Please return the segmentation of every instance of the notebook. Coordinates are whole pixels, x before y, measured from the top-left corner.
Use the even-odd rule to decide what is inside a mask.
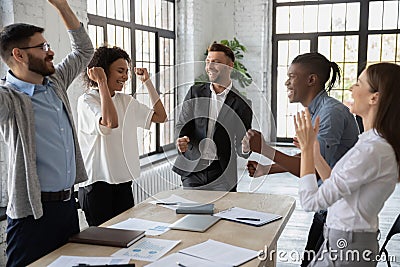
[[[145,231],[128,230],[120,229],[108,228],[102,227],[90,226],[90,227],[77,234],[69,238],[70,242],[90,244],[99,245],[111,246],[116,247],[128,247],[135,242],[144,236]]]
[[[169,226],[169,228],[177,230],[185,230],[190,231],[203,232],[205,231],[213,225],[220,220],[220,218],[209,215],[190,214],[185,216]]]
[[[176,211],[177,214],[213,214],[214,210],[214,204],[208,204],[192,203],[194,204],[188,203],[180,203],[177,208]]]
[[[232,208],[218,212],[214,216],[233,221],[237,222],[251,225],[256,226],[261,226],[273,221],[283,218],[279,215],[270,213],[262,212],[236,207],[232,207]]]

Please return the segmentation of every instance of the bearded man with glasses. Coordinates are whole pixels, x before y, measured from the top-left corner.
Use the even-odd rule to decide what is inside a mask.
[[[58,65],[53,65],[54,53],[42,34],[45,29],[29,24],[19,23],[6,26],[0,33],[0,56],[10,69],[0,84],[0,131],[8,147],[8,167],[7,246],[7,266],[25,266],[65,244],[70,236],[79,232],[79,221],[73,193],[73,185],[86,180],[87,176],[76,136],[75,128],[66,90],[75,78],[84,70],[91,59],[94,51],[90,38],[68,4],[67,0],[48,0],[59,13],[70,35],[72,50]]]

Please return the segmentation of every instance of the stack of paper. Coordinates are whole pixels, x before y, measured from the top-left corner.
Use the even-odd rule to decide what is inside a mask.
[[[151,264],[145,267],[150,267],[163,266],[161,267],[177,266],[204,267],[204,266],[211,267],[227,267],[238,266],[258,256],[258,252],[253,250],[247,249],[216,241],[211,239],[204,242],[187,248]]]
[[[248,249],[235,246],[217,241],[209,239],[209,240],[182,250],[179,252],[181,253],[209,260],[221,264],[228,264],[232,266],[238,266],[258,256],[259,253],[256,251]]]
[[[218,213],[214,214],[214,216],[220,217],[220,218],[251,225],[258,226],[264,225],[268,223],[279,219],[283,217],[282,216],[275,214],[268,213],[251,210],[241,208],[237,207],[234,207],[229,209],[221,211]]]
[[[211,261],[195,257],[181,253],[173,253],[155,262],[145,266],[148,267],[175,267],[179,266],[200,267],[232,267],[231,265],[212,262]]]
[[[91,257],[71,256],[61,256],[51,263],[48,267],[70,267],[83,265],[82,266],[88,265],[86,266],[95,265],[111,265],[128,264],[130,260],[129,258],[106,257]]]

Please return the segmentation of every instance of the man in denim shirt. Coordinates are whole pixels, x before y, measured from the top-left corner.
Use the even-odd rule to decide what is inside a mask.
[[[293,60],[288,71],[288,79],[285,84],[287,86],[288,98],[291,103],[301,103],[304,107],[308,107],[312,118],[312,123],[314,123],[317,117],[320,117],[320,126],[317,138],[318,138],[321,154],[332,168],[336,163],[357,141],[359,132],[355,118],[344,104],[337,100],[331,97],[327,94],[332,88],[336,81],[340,79],[340,70],[337,64],[328,60],[322,55],[318,53],[307,53],[298,56]],[[243,151],[251,150],[255,152],[261,153],[275,162],[273,166],[263,166],[254,161],[248,161],[248,168],[250,175],[256,177],[268,173],[289,172],[297,176],[300,174],[300,157],[296,156],[289,156],[274,149],[265,143],[260,133],[254,130],[249,130],[246,136],[243,140]],[[326,217],[326,211],[321,211],[315,214],[309,234],[303,261],[301,266],[307,266],[314,256],[313,252],[317,253],[324,239],[323,234],[323,228]],[[331,76],[331,78],[326,88],[325,85]],[[320,179],[318,183],[323,183]]]
[[[48,0],[58,11],[70,35],[72,51],[60,64],[54,66],[52,61],[54,54],[42,34],[44,29],[33,25],[18,23],[7,26],[0,32],[0,53],[2,58],[10,68],[4,81],[0,83],[0,130],[8,146],[9,152],[8,172],[7,243],[7,266],[25,266],[66,243],[71,235],[79,232],[79,222],[73,194],[73,184],[86,181],[87,177],[77,139],[71,111],[66,91],[74,79],[85,69],[93,54],[93,47],[90,39],[83,27],[69,6],[67,0]]]

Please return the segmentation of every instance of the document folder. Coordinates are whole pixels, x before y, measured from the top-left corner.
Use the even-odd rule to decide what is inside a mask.
[[[118,247],[128,247],[138,240],[144,236],[145,231],[128,230],[92,226],[73,236],[69,240],[70,242],[109,246]]]

